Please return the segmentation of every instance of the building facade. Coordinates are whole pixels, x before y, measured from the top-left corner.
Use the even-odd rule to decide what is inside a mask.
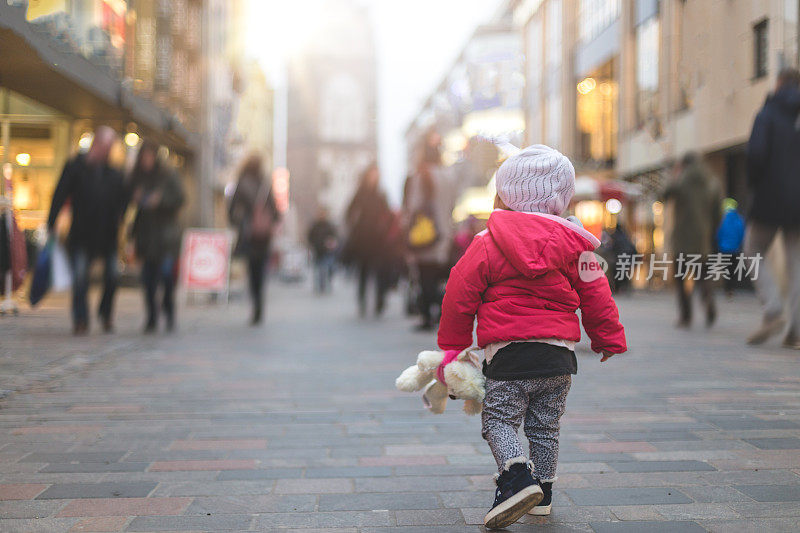
[[[314,38],[293,55],[288,66],[287,158],[290,175],[290,195],[293,212],[300,230],[307,228],[319,207],[327,208],[335,220],[341,220],[357,186],[360,174],[377,159],[376,102],[376,61],[372,25],[365,8],[349,0],[325,3],[325,13],[317,18],[324,22],[314,32]]]
[[[116,129],[126,141],[117,156],[120,164],[125,160],[124,148],[135,148],[143,136],[162,144],[185,180],[189,206],[184,211],[187,223],[196,224],[209,219],[201,206],[202,183],[199,176],[204,93],[203,39],[207,5],[205,0],[59,0],[31,3],[24,0],[0,1],[0,133],[0,161],[4,177],[1,194],[14,193],[14,206],[23,227],[29,231],[42,227],[61,168],[68,157],[91,144],[91,133],[97,125],[106,124]]]

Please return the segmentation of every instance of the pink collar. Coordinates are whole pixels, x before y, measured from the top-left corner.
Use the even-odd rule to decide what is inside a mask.
[[[461,351],[453,350],[446,351],[443,359],[437,369],[436,376],[437,380],[446,385],[444,374],[444,370],[446,366],[455,360]]]

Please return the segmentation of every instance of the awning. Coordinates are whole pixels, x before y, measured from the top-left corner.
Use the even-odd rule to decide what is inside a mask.
[[[134,94],[123,86],[122,82],[78,54],[60,49],[58,42],[25,20],[25,7],[8,5],[5,1],[0,0],[0,85],[42,103],[76,119],[90,119],[97,122],[115,121],[134,122],[140,127],[140,134],[182,152],[194,152],[199,143],[196,135],[192,134],[173,116],[149,101]]]

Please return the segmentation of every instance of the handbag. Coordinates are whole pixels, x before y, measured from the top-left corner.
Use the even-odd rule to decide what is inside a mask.
[[[265,243],[269,241],[271,237],[274,219],[268,205],[267,187],[266,184],[262,184],[258,192],[253,208],[251,220],[251,230],[250,234],[252,242],[261,243]]]

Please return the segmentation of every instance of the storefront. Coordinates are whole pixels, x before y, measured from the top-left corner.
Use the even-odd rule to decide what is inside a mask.
[[[10,180],[12,190],[2,190],[4,197],[13,194],[13,205],[18,217],[18,223],[22,230],[36,230],[45,223],[53,191],[64,163],[70,151],[70,121],[64,116],[49,108],[6,89],[0,88],[0,163],[5,177]]]

